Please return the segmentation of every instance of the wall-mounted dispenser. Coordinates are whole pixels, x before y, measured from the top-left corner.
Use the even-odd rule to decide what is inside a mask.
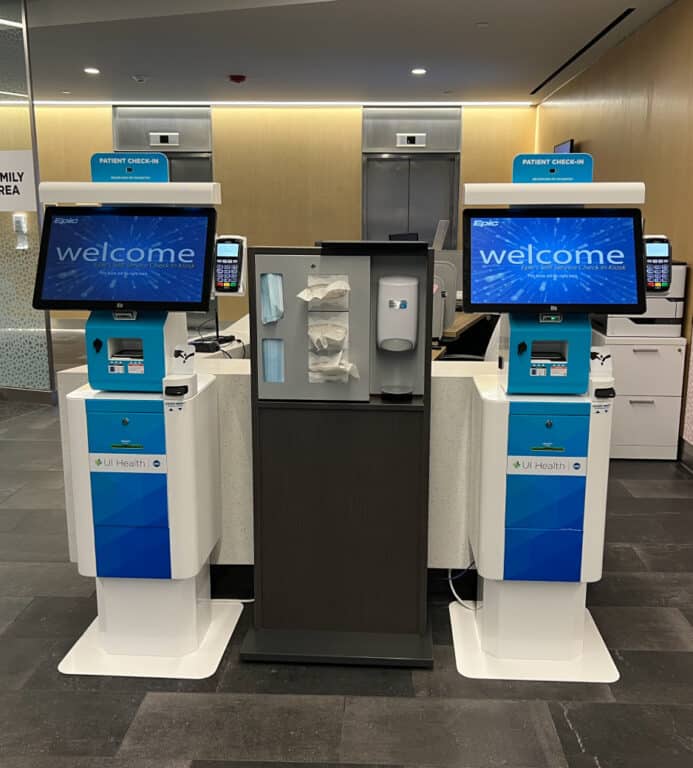
[[[418,279],[414,277],[389,276],[380,278],[378,289],[377,342],[380,349],[390,352],[406,352],[415,349],[417,338],[418,312]]]

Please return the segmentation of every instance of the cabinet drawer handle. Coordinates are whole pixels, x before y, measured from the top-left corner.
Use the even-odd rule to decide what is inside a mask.
[[[633,405],[639,404],[646,405],[655,405],[655,400],[653,399],[629,399],[629,403]]]
[[[634,353],[658,353],[659,349],[655,347],[634,347],[633,350]]]

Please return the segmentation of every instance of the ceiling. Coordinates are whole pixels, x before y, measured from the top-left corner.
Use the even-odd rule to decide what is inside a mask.
[[[668,4],[671,0],[638,0],[637,9],[584,55],[534,94],[530,92],[628,8],[622,0],[376,0],[146,0],[27,0],[35,99],[39,100],[171,102],[266,101],[431,102],[489,101],[539,102]],[[230,73],[246,73],[248,82],[236,86],[227,80]],[[429,71],[425,77],[412,77],[410,70],[420,65]],[[83,73],[84,66],[100,67],[101,75],[94,77]],[[141,85],[132,76],[147,78]]]

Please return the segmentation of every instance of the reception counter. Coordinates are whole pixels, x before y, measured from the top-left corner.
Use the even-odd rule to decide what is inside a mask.
[[[428,568],[464,568],[471,564],[467,533],[467,495],[473,484],[470,480],[470,459],[472,451],[470,423],[473,376],[496,372],[496,363],[443,361],[432,362],[429,524]],[[213,563],[241,565],[253,563],[252,449],[251,428],[250,360],[198,356],[197,371],[214,374],[218,380],[220,435],[222,519],[222,540],[213,557]],[[87,366],[80,366],[60,372],[57,376],[65,479],[66,505],[71,560],[76,560],[73,518],[73,503],[65,402],[66,395],[87,382]]]

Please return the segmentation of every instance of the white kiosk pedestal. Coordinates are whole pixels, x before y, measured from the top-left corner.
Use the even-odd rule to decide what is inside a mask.
[[[481,592],[483,599],[466,607],[455,601],[449,608],[458,673],[471,678],[572,682],[613,683],[619,679],[619,673],[603,640],[585,604],[586,583],[518,582],[482,580]]]

